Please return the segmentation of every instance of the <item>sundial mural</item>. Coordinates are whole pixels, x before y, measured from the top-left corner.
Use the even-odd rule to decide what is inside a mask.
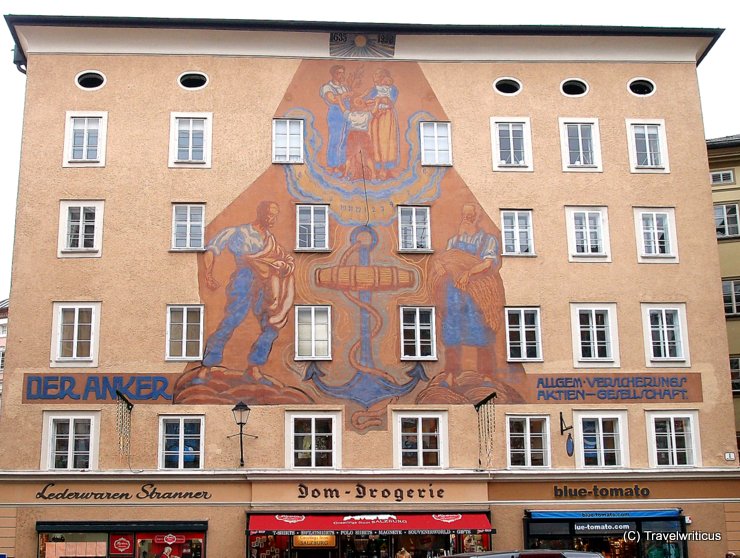
[[[199,259],[199,290],[206,309],[206,343],[202,362],[190,364],[179,378],[175,387],[175,404],[232,404],[240,399],[251,404],[346,404],[349,426],[359,431],[386,427],[386,406],[393,403],[470,404],[496,391],[500,402],[523,402],[519,389],[525,375],[521,365],[507,363],[499,232],[453,167],[421,165],[420,123],[449,120],[418,65],[412,62],[302,61],[274,116],[302,120],[304,124],[304,164],[273,164],[210,223],[206,232],[207,251]],[[331,360],[295,360],[295,309],[297,305],[331,306]],[[400,307],[435,307],[437,360],[401,360]],[[296,205],[300,203],[329,205],[329,251],[308,252],[296,250]],[[430,206],[431,251],[420,253],[399,252],[398,206]]]

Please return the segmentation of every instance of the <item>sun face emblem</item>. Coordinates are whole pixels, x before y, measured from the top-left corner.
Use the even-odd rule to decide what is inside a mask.
[[[354,39],[354,43],[356,47],[361,48],[365,48],[363,47],[367,46],[368,41],[366,36],[364,35],[357,35]]]

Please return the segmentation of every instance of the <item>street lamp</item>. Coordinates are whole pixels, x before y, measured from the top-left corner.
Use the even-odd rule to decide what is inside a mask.
[[[240,401],[231,409],[236,423],[239,427],[239,433],[227,437],[231,438],[238,435],[240,439],[240,467],[244,467],[244,454],[243,437],[246,436],[253,438],[257,438],[258,437],[244,433],[244,428],[247,423],[251,410],[249,406],[242,401]]]

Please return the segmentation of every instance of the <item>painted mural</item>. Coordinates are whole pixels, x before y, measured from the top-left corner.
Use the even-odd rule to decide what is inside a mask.
[[[518,386],[523,383],[524,369],[505,362],[504,291],[500,275],[500,233],[452,166],[421,166],[420,122],[449,120],[417,63],[303,61],[274,115],[304,121],[304,164],[272,165],[207,227],[207,248],[199,264],[200,293],[206,308],[206,343],[202,362],[189,366],[175,383],[174,403],[233,403],[241,399],[251,404],[343,403],[349,406],[353,429],[384,428],[388,403],[476,403],[495,390],[499,402],[523,402]],[[331,306],[331,360],[295,360],[295,305]],[[401,360],[401,306],[435,307],[437,360]],[[328,203],[330,252],[296,251],[296,203]],[[399,252],[398,205],[429,205],[432,250],[426,253]]]

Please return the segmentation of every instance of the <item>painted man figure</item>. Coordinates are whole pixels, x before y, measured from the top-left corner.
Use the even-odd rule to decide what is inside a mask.
[[[477,348],[477,372],[491,372],[495,364],[494,351],[496,333],[500,326],[499,310],[503,294],[497,271],[500,267],[499,244],[495,236],[484,231],[478,225],[478,207],[472,204],[465,204],[462,208],[462,218],[457,234],[449,239],[446,252],[435,259],[433,271],[435,278],[442,279],[445,304],[442,322],[442,338],[445,345],[445,368],[449,373],[461,370],[461,346],[468,346]]]
[[[279,212],[278,204],[270,201],[261,201],[257,207],[257,217],[254,222],[221,230],[209,243],[205,251],[206,284],[212,291],[220,286],[213,276],[213,270],[218,256],[226,249],[234,256],[236,268],[226,289],[228,299],[224,317],[217,329],[208,339],[202,365],[209,367],[221,365],[224,349],[236,328],[241,325],[251,310],[258,322],[261,332],[251,347],[247,359],[247,374],[253,379],[269,385],[274,383],[261,373],[260,366],[265,364],[280,329],[285,325],[294,295],[294,260],[277,243],[270,229],[275,225]]]
[[[349,109],[349,89],[345,81],[345,68],[341,65],[335,65],[330,68],[331,80],[321,87],[320,94],[327,106],[328,143],[326,153],[326,160],[327,168],[330,173],[337,173],[342,171],[346,160],[346,145],[347,133],[344,113]]]

